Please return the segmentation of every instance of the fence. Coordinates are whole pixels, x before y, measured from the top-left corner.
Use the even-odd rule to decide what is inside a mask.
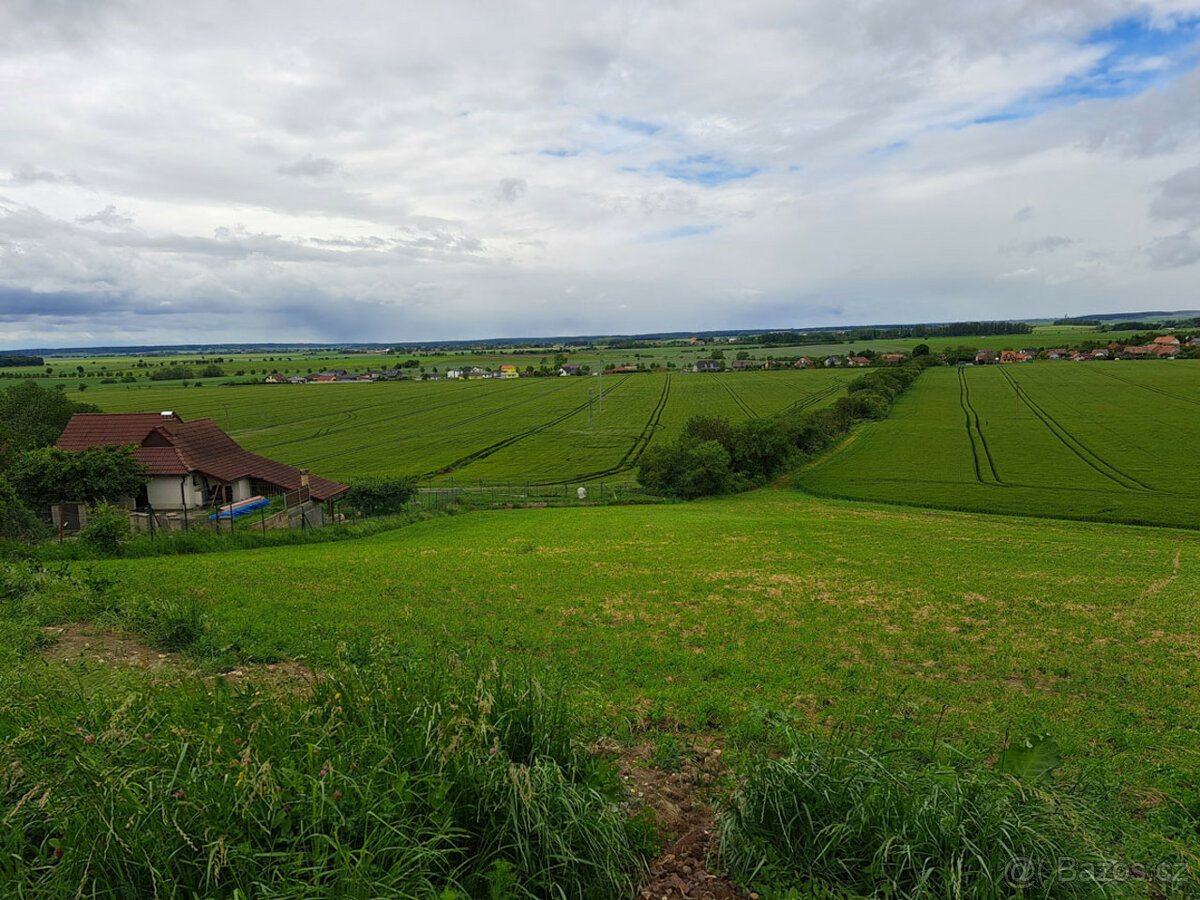
[[[635,481],[598,480],[552,484],[527,481],[490,482],[451,479],[431,479],[421,482],[414,504],[426,508],[442,508],[453,503],[463,503],[500,506],[545,503],[591,504],[641,500],[650,497]],[[581,498],[579,491],[581,487],[584,493]]]

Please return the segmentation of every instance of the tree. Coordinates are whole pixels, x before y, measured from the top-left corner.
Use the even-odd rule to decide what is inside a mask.
[[[9,455],[52,445],[61,435],[72,415],[83,412],[99,412],[98,406],[74,402],[67,397],[61,385],[45,389],[33,381],[28,380],[0,391],[0,434]]]
[[[931,351],[929,345],[924,343],[913,346],[911,353],[911,357],[915,358],[929,355]]]
[[[115,500],[136,495],[147,480],[144,467],[134,456],[136,445],[95,447],[79,451],[66,451],[51,447],[32,450],[21,455],[10,466],[7,474],[10,482],[24,502],[32,508],[45,508],[61,502],[80,502],[94,504],[102,500]]]

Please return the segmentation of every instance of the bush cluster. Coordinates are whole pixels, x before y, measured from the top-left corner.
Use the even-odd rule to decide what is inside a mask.
[[[372,516],[400,513],[416,495],[418,490],[416,480],[410,477],[395,477],[377,476],[353,479],[343,502],[345,506],[363,515]]]
[[[811,412],[788,410],[771,417],[753,419],[734,425],[719,416],[692,417],[685,425],[681,436],[673,442],[649,448],[640,459],[637,475],[640,484],[650,491],[684,499],[748,489],[766,482],[799,460],[824,451],[858,421],[886,418],[895,399],[906,390],[925,368],[939,363],[936,358],[925,354],[899,366],[873,369],[850,382],[846,395],[830,406]]]

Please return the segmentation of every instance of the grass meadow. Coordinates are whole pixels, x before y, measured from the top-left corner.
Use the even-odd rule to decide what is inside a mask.
[[[1200,457],[1194,452],[1200,401],[1200,367],[1191,361],[1064,363],[935,369],[928,371],[898,403],[888,419],[861,427],[841,448],[800,473],[799,482],[806,490],[825,495],[1012,514],[1200,527]]]
[[[196,653],[266,660],[297,656],[318,665],[394,644],[426,655],[459,650],[534,663],[567,682],[595,727],[626,734],[657,728],[723,732],[734,741],[758,741],[767,722],[783,720],[818,729],[865,724],[897,737],[929,742],[939,732],[974,754],[994,753],[1010,735],[1052,734],[1073,772],[1095,772],[1114,786],[1123,822],[1160,855],[1171,845],[1200,851],[1200,748],[1197,661],[1200,651],[1200,537],[1192,532],[873,507],[772,489],[732,498],[669,506],[536,509],[473,513],[340,544],[113,562],[96,567],[133,604],[165,597],[191,598],[203,611],[209,628]]]

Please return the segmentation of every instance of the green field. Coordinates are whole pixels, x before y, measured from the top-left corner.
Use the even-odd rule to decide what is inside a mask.
[[[924,374],[884,421],[863,426],[840,449],[800,474],[799,483],[813,493],[927,506],[1015,514],[1200,527],[1200,458],[1195,451],[1200,409],[1200,365],[1182,361],[1041,363],[1023,365],[932,369]]]
[[[467,514],[341,544],[105,563],[99,568],[134,602],[173,596],[199,598],[212,618],[209,645],[261,659],[300,656],[315,664],[329,663],[357,644],[399,644],[414,653],[461,652],[529,661],[558,673],[602,728],[624,730],[668,723],[752,740],[767,710],[781,711],[809,729],[868,722],[923,741],[938,730],[974,753],[990,753],[1011,734],[1052,733],[1076,772],[1093,766],[1115,783],[1129,828],[1169,836],[1196,851],[1200,836],[1186,830],[1200,811],[1200,705],[1196,662],[1200,647],[1200,537],[1190,532],[874,507],[774,490],[684,505],[521,510]]]
[[[181,388],[98,391],[85,395],[108,413],[172,409],[188,420],[210,416],[248,449],[335,479],[377,474],[451,475],[460,482],[576,483],[603,480],[629,481],[640,454],[654,441],[674,436],[691,415],[720,414],[734,421],[768,415],[791,406],[815,407],[833,401],[851,375],[845,372],[811,371],[766,371],[729,374],[616,374],[603,377],[602,410],[599,377],[450,381],[259,385],[209,389]],[[594,400],[589,428],[589,390]]]

